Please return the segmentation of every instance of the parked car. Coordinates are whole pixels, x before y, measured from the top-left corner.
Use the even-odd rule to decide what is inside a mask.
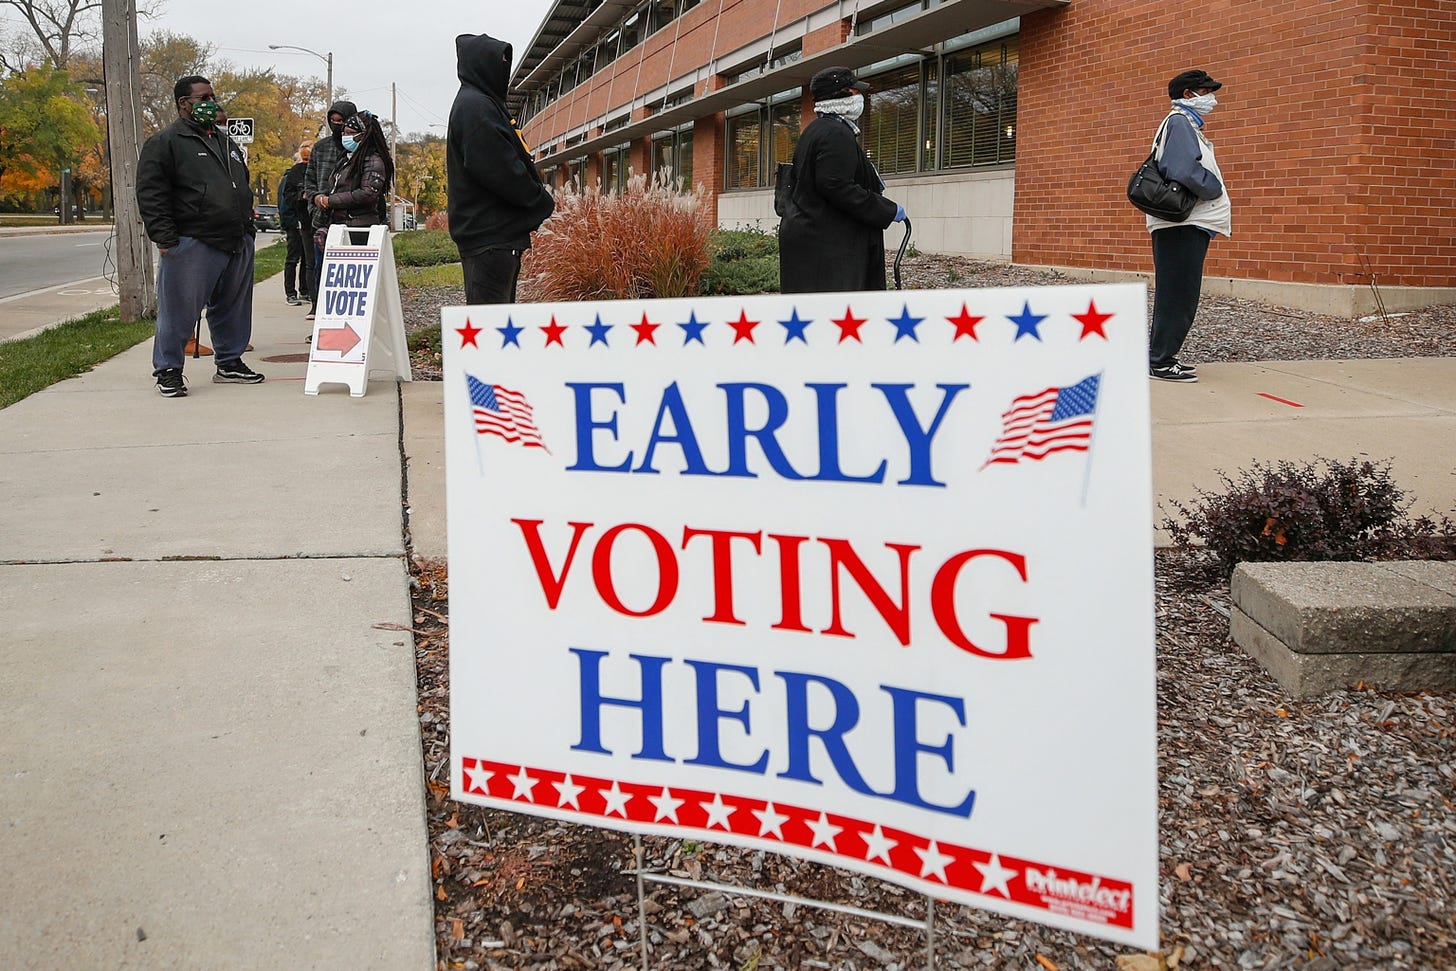
[[[259,205],[254,208],[253,221],[257,231],[281,231],[281,226],[277,205]]]

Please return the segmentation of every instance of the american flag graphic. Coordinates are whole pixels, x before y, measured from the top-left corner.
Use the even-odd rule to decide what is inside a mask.
[[[1052,387],[1040,392],[1016,397],[1004,414],[1001,434],[992,446],[986,466],[999,463],[1014,464],[1024,459],[1039,461],[1055,451],[1089,451],[1101,375],[1092,375],[1069,387]]]
[[[522,393],[497,385],[488,384],[466,373],[477,435],[496,435],[511,443],[527,447],[546,448],[539,429],[534,422],[532,407]]]

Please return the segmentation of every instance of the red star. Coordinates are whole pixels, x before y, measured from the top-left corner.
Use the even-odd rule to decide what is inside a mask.
[[[739,319],[735,321],[728,321],[729,325],[735,330],[734,344],[746,339],[749,343],[756,343],[753,336],[753,329],[758,325],[759,321],[750,321],[746,316],[746,311],[741,310]]]
[[[478,348],[479,346],[476,340],[477,335],[481,332],[481,328],[474,327],[467,317],[465,327],[455,329],[461,338],[461,348],[468,346],[474,346]]]
[[[654,331],[662,325],[649,322],[647,314],[643,312],[641,323],[630,325],[632,329],[638,333],[636,344],[639,345],[645,342],[655,346]]]
[[[539,327],[546,335],[546,347],[553,343],[564,347],[562,336],[567,328],[563,326],[558,325],[553,314],[551,318],[549,326]]]
[[[985,318],[969,314],[966,304],[963,303],[960,313],[953,317],[945,318],[956,327],[956,332],[952,340],[957,340],[964,336],[968,336],[974,341],[979,341],[975,331],[976,325]]]
[[[832,319],[833,323],[837,325],[841,330],[839,341],[841,343],[852,337],[857,341],[863,343],[858,333],[860,328],[869,318],[854,318],[851,308],[847,306],[845,316],[840,319]]]
[[[1099,313],[1095,307],[1095,301],[1089,301],[1089,309],[1083,314],[1071,315],[1082,324],[1083,330],[1078,340],[1084,339],[1095,333],[1106,341],[1107,337],[1102,326],[1114,315]]]

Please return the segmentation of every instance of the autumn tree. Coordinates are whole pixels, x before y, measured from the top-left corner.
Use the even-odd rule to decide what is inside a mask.
[[[9,194],[42,191],[54,185],[61,168],[74,166],[88,149],[100,141],[100,132],[83,104],[84,92],[65,72],[48,66],[38,66],[0,79],[0,188]]]
[[[445,140],[439,136],[412,134],[408,140],[401,140],[397,146],[395,191],[401,196],[417,202],[419,210],[418,215],[421,226],[425,215],[443,209],[446,203],[445,192],[446,187]]]

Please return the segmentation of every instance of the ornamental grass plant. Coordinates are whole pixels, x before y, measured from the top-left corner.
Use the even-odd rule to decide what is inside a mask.
[[[709,223],[705,196],[701,192],[683,193],[655,178],[650,181],[641,175],[630,178],[624,192],[608,194],[593,186],[580,193],[570,188],[556,191],[556,211],[537,232],[523,262],[520,284],[521,300],[544,301],[678,297],[694,295],[710,260]]]

